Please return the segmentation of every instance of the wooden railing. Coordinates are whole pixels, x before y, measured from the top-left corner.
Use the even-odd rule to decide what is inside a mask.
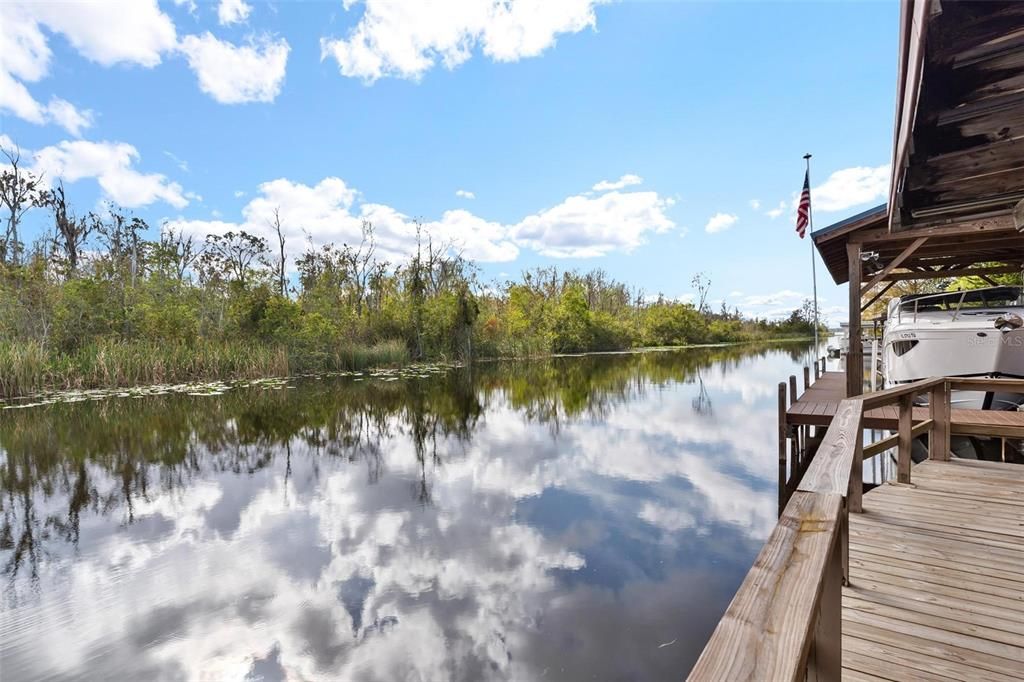
[[[949,460],[951,422],[950,389],[1024,392],[1024,380],[934,378],[843,400],[800,483],[787,502],[778,521],[689,676],[693,680],[839,680],[841,676],[841,585],[849,583],[849,513],[862,512],[863,460],[896,447],[898,483],[911,483],[911,449],[915,436],[929,433],[929,459]],[[862,425],[866,411],[895,404],[899,407],[898,433],[864,447]],[[913,425],[913,399],[928,392],[928,419]]]

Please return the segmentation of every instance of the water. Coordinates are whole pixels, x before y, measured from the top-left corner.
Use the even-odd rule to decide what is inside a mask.
[[[286,387],[235,388],[217,396],[168,395],[119,398],[0,411],[1,564],[0,675],[5,682],[42,679],[295,680],[680,680],[689,670],[770,530],[776,513],[776,385],[809,361],[804,345],[764,349],[708,349],[484,365],[421,378],[295,380]]]

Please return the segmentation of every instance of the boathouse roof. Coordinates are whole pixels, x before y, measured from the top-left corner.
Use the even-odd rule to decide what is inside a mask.
[[[1024,197],[1024,1],[1015,0],[969,1],[907,0],[901,10],[897,100],[888,223],[893,233],[925,226],[946,225],[996,216],[1007,216]]]
[[[930,279],[952,277],[970,274],[987,275],[1021,271],[1024,267],[1024,237],[1008,222],[994,218],[982,219],[959,225],[917,228],[891,233],[888,227],[888,213],[886,205],[880,205],[815,231],[811,237],[825,265],[836,284],[849,282],[848,245],[858,244],[862,255],[862,281],[867,282],[882,274],[879,283],[910,279]]]

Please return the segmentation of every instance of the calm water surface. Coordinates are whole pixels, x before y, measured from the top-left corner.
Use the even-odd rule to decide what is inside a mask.
[[[162,395],[0,411],[1,564],[0,677],[6,682],[43,679],[290,680],[680,680],[691,667],[774,522],[776,499],[776,383],[807,363],[807,346],[781,346],[768,349],[708,349],[476,366],[428,378],[296,380],[287,389],[237,388],[219,396]]]

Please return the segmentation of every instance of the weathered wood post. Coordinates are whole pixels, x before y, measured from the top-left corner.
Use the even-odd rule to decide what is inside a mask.
[[[863,428],[858,428],[855,435],[855,444],[852,471],[851,472],[848,496],[848,510],[853,513],[862,513],[863,480]]]
[[[913,406],[913,394],[900,396],[899,403],[898,436],[897,479],[898,483],[910,483],[911,454],[913,439],[912,428]]]
[[[810,386],[810,371],[809,367],[805,366],[803,368],[803,385],[804,391],[807,391]]]
[[[791,441],[791,459],[798,470],[802,472],[805,465],[805,457],[806,453],[800,439],[800,432],[799,428],[795,427],[788,430]],[[789,406],[792,406],[797,401],[797,384],[795,375],[790,375],[789,380]]]
[[[944,381],[931,389],[929,399],[929,411],[932,422],[929,434],[929,459],[945,461],[950,459],[950,387],[948,381]]]
[[[787,456],[786,431],[786,386],[784,382],[780,382],[778,386],[778,450],[779,484],[778,514],[781,515],[786,505],[788,497]]]

